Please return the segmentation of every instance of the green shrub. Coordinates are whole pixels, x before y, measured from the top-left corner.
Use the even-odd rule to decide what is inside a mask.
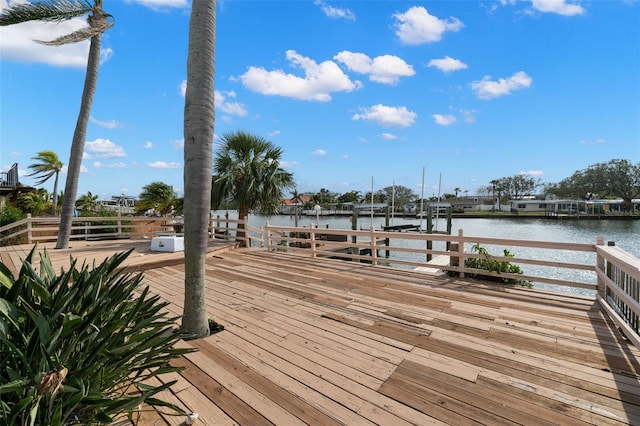
[[[120,267],[130,252],[117,254],[91,269],[85,265],[78,269],[73,258],[69,271],[56,275],[46,250],[40,254],[41,259],[38,272],[32,263],[36,250],[35,246],[23,264],[17,279],[0,262],[0,424],[15,425],[60,425],[108,423],[118,414],[133,412],[143,401],[152,406],[165,406],[179,414],[181,409],[155,398],[156,394],[170,387],[175,381],[159,385],[148,380],[179,369],[169,365],[169,361],[189,351],[173,347],[180,338],[180,330],[175,317],[168,317],[165,309],[166,303],[149,294],[149,288],[140,288],[142,274],[131,274]]]
[[[20,220],[25,218],[26,214],[19,209],[7,203],[0,211],[0,227]]]
[[[13,223],[25,218],[26,214],[19,209],[11,205],[7,204],[0,211],[0,227]],[[16,232],[20,229],[15,228],[11,230],[0,234],[0,246],[4,245],[8,245],[21,242],[21,238],[19,237],[4,239],[5,235]],[[26,228],[25,224],[22,229]]]
[[[472,247],[472,251],[484,256],[481,258],[467,258],[465,261],[465,267],[468,268],[478,269],[500,273],[520,274],[524,273],[519,266],[506,261],[501,261],[493,259],[486,249],[477,244]],[[525,280],[520,280],[492,275],[486,275],[479,273],[465,273],[467,277],[501,282],[501,283],[532,287],[532,283]],[[503,253],[504,257],[512,258],[516,256],[504,248]]]

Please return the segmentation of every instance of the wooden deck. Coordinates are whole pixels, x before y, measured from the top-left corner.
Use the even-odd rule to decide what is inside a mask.
[[[515,288],[330,259],[314,259],[260,249],[222,250],[229,245],[213,246],[207,264],[208,313],[226,327],[224,331],[204,339],[180,343],[200,349],[176,362],[186,369],[174,376],[180,381],[164,396],[199,415],[199,425],[334,425],[522,424],[543,425],[585,424],[604,425],[640,424],[640,352],[625,340],[593,299]],[[145,283],[167,300],[175,313],[182,313],[183,264],[175,259],[159,261],[154,254],[133,251],[131,265],[145,269]],[[57,267],[63,266],[71,253],[78,258],[103,260],[110,252],[125,250],[121,242],[91,247],[80,244],[75,249],[56,251],[52,258]],[[153,411],[140,413],[138,425],[182,425],[184,418],[170,417]],[[0,248],[3,263],[15,259],[19,249]]]

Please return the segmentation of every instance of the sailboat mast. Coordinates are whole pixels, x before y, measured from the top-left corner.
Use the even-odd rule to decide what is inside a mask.
[[[424,197],[424,186],[425,172],[425,168],[423,165],[422,176],[421,192],[420,211],[420,228],[422,231],[423,227],[422,225],[423,217]]]

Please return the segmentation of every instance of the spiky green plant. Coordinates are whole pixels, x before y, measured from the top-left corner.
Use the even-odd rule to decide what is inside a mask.
[[[476,244],[472,247],[472,251],[484,256],[481,258],[467,258],[465,261],[466,268],[496,272],[498,275],[487,275],[480,273],[466,273],[467,278],[477,278],[485,280],[496,281],[506,284],[518,285],[525,287],[533,287],[532,283],[528,281],[502,277],[498,274],[504,273],[517,274],[522,274],[523,272],[519,266],[506,261],[495,260],[486,249],[478,244]],[[509,258],[516,257],[505,248],[502,256]]]
[[[155,397],[158,393],[170,387],[174,380],[158,386],[149,380],[180,369],[170,365],[170,361],[189,351],[173,347],[181,337],[176,317],[169,317],[165,309],[166,303],[150,293],[148,287],[141,288],[142,274],[126,272],[120,267],[130,252],[118,253],[98,265],[77,267],[73,258],[69,270],[56,275],[46,250],[40,253],[39,270],[34,267],[33,261],[36,250],[35,246],[23,263],[17,279],[0,262],[0,424],[21,425],[60,425],[109,423],[118,415],[134,411],[141,403],[167,407],[179,414],[180,409]]]

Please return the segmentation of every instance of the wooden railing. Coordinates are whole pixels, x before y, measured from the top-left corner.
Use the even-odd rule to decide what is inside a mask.
[[[209,235],[214,238],[240,242],[243,246],[262,247],[271,251],[286,251],[314,257],[331,257],[354,261],[369,262],[374,265],[416,269],[430,268],[461,276],[472,274],[526,281],[555,286],[565,286],[570,290],[592,293],[634,345],[640,348],[640,260],[619,248],[607,245],[600,239],[593,244],[504,239],[467,236],[460,230],[458,235],[430,234],[411,232],[387,232],[374,230],[346,230],[309,227],[290,227],[266,225],[260,229],[252,226],[245,220],[216,217],[210,221]],[[180,233],[183,225],[178,218],[160,218],[118,216],[114,217],[73,217],[71,239],[150,238],[160,233],[172,232]],[[0,228],[0,246],[10,241],[29,244],[40,241],[56,241],[59,218],[28,218]],[[522,274],[488,271],[465,267],[466,259],[485,257],[472,250],[478,244],[492,252],[490,259],[522,266]],[[512,251],[515,257],[493,254],[496,250],[500,253],[505,249]],[[582,262],[566,260],[580,253],[584,254]]]
[[[438,264],[438,269],[449,272],[453,272],[463,277],[467,274],[478,274],[591,290],[595,292],[596,288],[595,271],[595,244],[573,243],[561,243],[541,241],[501,239],[496,238],[465,236],[461,230],[458,235],[432,234],[409,232],[389,232],[370,230],[349,230],[306,228],[298,228],[266,225],[267,240],[266,245],[269,250],[306,250],[310,256],[336,257],[351,260],[364,261],[382,265],[416,268],[429,266],[429,261],[436,256],[447,256],[451,260],[444,265]],[[493,272],[466,267],[465,260],[471,258],[485,258],[482,254],[476,253],[471,249],[476,245],[512,250],[516,247],[523,247],[532,252],[538,250],[537,256],[527,257],[509,257],[502,255],[491,255],[491,259],[521,265],[532,265],[538,270],[552,270],[586,271],[593,278],[593,282],[559,278],[551,275],[527,273],[519,274]],[[559,256],[548,256],[548,250],[593,253],[593,263],[564,262],[549,260]],[[435,242],[440,242],[441,248],[434,248]],[[547,251],[546,257],[541,251]]]
[[[169,218],[133,217],[125,216],[106,216],[102,217],[72,217],[70,240],[90,240],[132,238],[150,238],[161,232],[176,232],[177,225]],[[60,217],[29,217],[0,228],[0,245],[15,244],[32,244],[37,242],[56,241],[60,222]]]
[[[183,229],[182,218],[163,217],[108,216],[101,217],[72,217],[72,223],[70,239],[77,240],[143,239],[153,237],[161,234],[181,234]],[[19,221],[0,227],[0,245],[17,244],[32,244],[38,242],[56,241],[60,222],[60,217],[29,217]],[[219,217],[211,219],[208,231],[211,237],[221,239],[240,242],[252,246],[261,246],[263,240],[262,229],[249,226],[247,220],[228,219]],[[244,224],[245,236],[239,235],[237,231],[239,224]]]
[[[640,348],[640,261],[616,246],[605,246],[601,240],[597,246],[597,261],[596,270],[598,278],[598,300],[625,335],[636,347]]]

